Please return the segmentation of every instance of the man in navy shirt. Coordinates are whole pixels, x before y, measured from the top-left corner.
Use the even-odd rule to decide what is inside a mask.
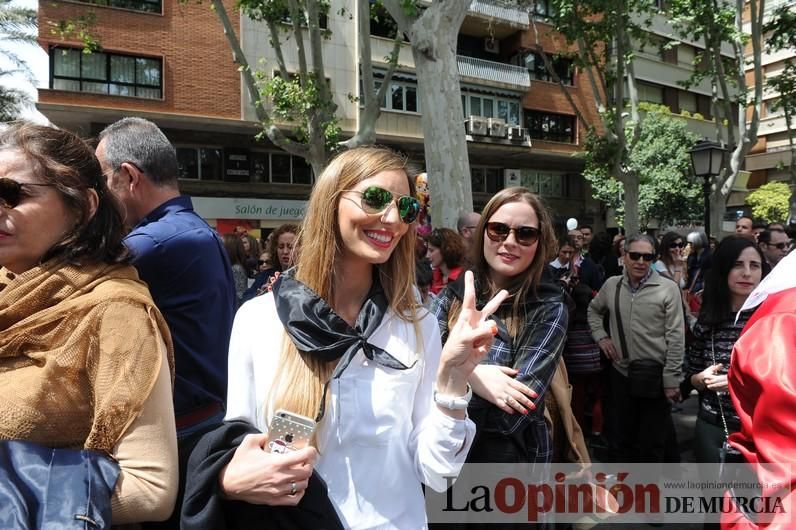
[[[140,118],[125,118],[107,127],[100,135],[96,153],[107,179],[109,188],[122,207],[126,224],[132,228],[125,241],[133,256],[133,262],[142,280],[147,283],[155,303],[167,322],[174,342],[176,373],[174,388],[174,405],[178,435],[180,466],[180,493],[172,520],[179,516],[187,459],[199,436],[223,420],[227,386],[227,360],[230,334],[236,305],[234,282],[230,263],[223,245],[217,234],[194,212],[190,198],[180,195],[177,178],[178,168],[175,149],[155,124]]]

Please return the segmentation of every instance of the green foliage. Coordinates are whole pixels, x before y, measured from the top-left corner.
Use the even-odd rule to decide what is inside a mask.
[[[0,54],[11,67],[0,72],[0,78],[16,75],[20,76],[29,82],[34,82],[34,75],[30,68],[18,54],[14,52],[12,46],[36,46],[36,31],[37,27],[36,10],[11,5],[11,0],[0,0],[0,40],[4,45],[0,50]],[[19,118],[22,110],[31,104],[31,97],[22,90],[0,85],[0,122],[6,122]]]
[[[790,1],[778,7],[773,13],[768,23],[763,26],[763,32],[768,35],[766,39],[766,48],[772,52],[789,48],[796,49],[796,13],[789,8]]]
[[[0,122],[6,122],[15,120],[19,118],[21,113],[22,109],[31,104],[31,99],[29,95],[21,90],[9,88],[0,85]]]
[[[272,98],[273,104],[272,117],[280,121],[291,123],[295,128],[296,139],[301,142],[309,142],[308,127],[308,121],[313,115],[317,116],[321,114],[332,116],[329,120],[321,125],[325,132],[327,150],[332,150],[339,140],[341,130],[338,119],[334,114],[333,103],[323,97],[319,84],[312,73],[307,73],[305,86],[302,87],[300,80],[295,76],[287,80],[279,76],[269,78],[259,75],[262,96]],[[330,112],[318,112],[326,110]]]
[[[8,45],[36,45],[36,10],[12,6],[10,0],[0,0],[0,40],[4,45],[0,51],[3,58],[12,65],[12,70],[2,72],[2,74],[17,73],[21,74],[29,80],[33,80],[33,74],[28,66]]]
[[[94,11],[90,10],[86,13],[78,16],[73,19],[54,21],[49,22],[51,34],[58,36],[63,40],[72,39],[80,40],[83,44],[83,53],[88,54],[101,50],[101,46],[99,40],[91,33],[96,23],[96,15]]]
[[[779,222],[783,223],[787,221],[790,193],[790,189],[787,183],[783,182],[771,182],[759,187],[759,188],[748,195],[746,201],[752,208],[752,213],[754,217],[762,219],[768,222]]]
[[[695,70],[688,80],[678,83],[687,88],[700,84],[705,79],[713,79],[717,75],[719,66],[713,62],[713,51],[720,48],[723,43],[738,42],[742,50],[749,37],[739,31],[735,23],[736,11],[734,2],[705,2],[689,0],[667,0],[667,14],[677,32],[682,38],[699,43],[707,42],[708,46],[695,56],[694,65],[704,65]],[[722,57],[722,65],[725,73],[735,72],[735,58]],[[726,75],[727,84],[737,85],[731,75]]]
[[[662,224],[698,219],[702,213],[701,183],[690,178],[690,157],[688,151],[698,139],[696,135],[688,131],[685,121],[665,113],[649,112],[644,120],[644,126],[637,144],[629,156],[628,163],[630,168],[637,173],[640,181],[639,214],[642,229],[655,218]],[[592,185],[595,197],[616,210],[621,220],[624,210],[622,198],[623,184],[610,175],[611,143],[595,134],[587,136],[587,148],[585,176]]]
[[[671,109],[666,105],[643,101],[638,104],[639,110],[643,111],[659,113],[660,114],[671,114]]]

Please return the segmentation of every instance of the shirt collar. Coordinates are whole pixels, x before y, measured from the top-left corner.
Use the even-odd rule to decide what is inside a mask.
[[[145,226],[162,218],[171,213],[175,213],[179,211],[188,210],[193,210],[192,202],[190,197],[186,195],[180,195],[165,202],[158,206],[137,223],[134,229]]]
[[[652,267],[650,268],[643,278],[640,281],[637,287],[634,287],[630,279],[629,274],[626,270],[625,277],[632,293],[634,293],[641,289],[648,281],[652,276],[654,271]]]

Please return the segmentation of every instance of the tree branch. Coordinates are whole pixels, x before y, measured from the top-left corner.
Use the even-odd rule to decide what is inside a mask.
[[[290,75],[286,65],[279,37],[279,33],[280,29],[278,24],[274,20],[269,18],[266,22],[269,32],[271,36],[270,43],[275,53],[280,75],[284,81],[289,82],[290,80]]]
[[[538,28],[536,22],[535,17],[529,16],[534,33],[535,39],[535,49],[542,58],[548,73],[551,77],[558,85],[562,93],[569,103],[579,122],[585,126],[588,126],[588,124],[576,103],[570,92],[565,86],[560,77],[555,70],[549,56],[545,53],[541,43]]]
[[[381,0],[384,6],[390,14],[396,23],[398,31],[406,35],[410,41],[413,41],[413,30],[412,28],[418,17],[413,18],[406,15],[403,10],[400,0]]]
[[[265,133],[273,143],[293,155],[304,157],[308,152],[305,146],[286,137],[280,129],[271,123],[272,119],[263,106],[258,85],[236,35],[222,0],[212,0],[212,5],[219,18],[225,35],[233,51],[233,61],[238,65],[258,119],[263,124]]]
[[[303,15],[297,0],[288,0],[288,4],[294,37],[297,47],[299,66],[299,71],[298,73],[302,89],[307,89],[307,75],[308,69],[303,35],[301,27],[301,19]]]

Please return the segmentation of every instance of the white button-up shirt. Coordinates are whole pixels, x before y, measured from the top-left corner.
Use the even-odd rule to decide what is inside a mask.
[[[433,315],[421,308],[421,318],[416,326],[399,318],[390,309],[368,341],[388,352],[411,369],[394,370],[367,359],[361,350],[338,379],[331,381],[329,406],[318,428],[318,457],[316,469],[327,484],[330,498],[346,528],[386,528],[415,529],[427,526],[421,482],[438,491],[444,491],[448,485],[446,478],[458,476],[475,434],[475,426],[469,419],[457,420],[446,415],[434,404],[432,395],[441,352],[441,344],[437,322]],[[244,419],[265,433],[273,411],[266,403],[286,335],[276,312],[273,295],[269,293],[245,303],[236,314],[230,344],[227,419]]]

